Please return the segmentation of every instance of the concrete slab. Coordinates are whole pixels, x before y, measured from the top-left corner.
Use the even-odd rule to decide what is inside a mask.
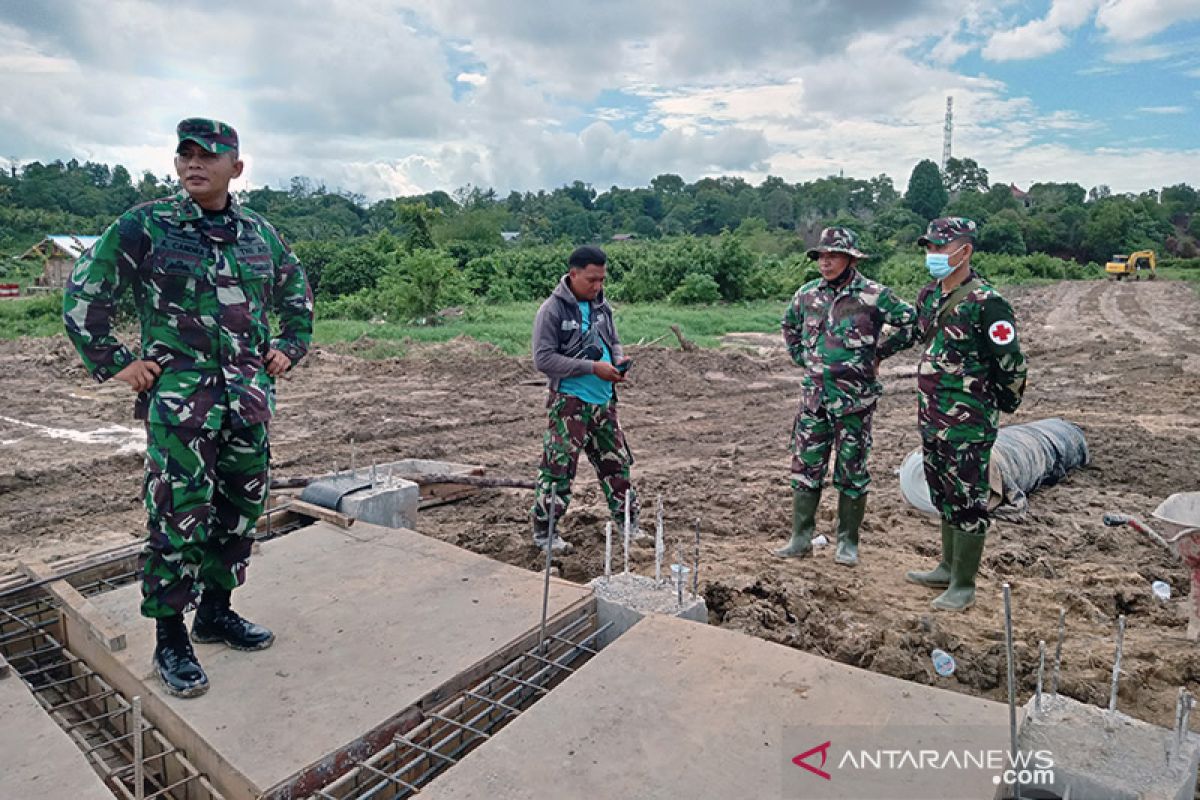
[[[69,646],[127,695],[143,694],[147,714],[230,799],[303,793],[344,770],[351,754],[361,757],[417,723],[422,708],[459,690],[459,684],[502,665],[499,655],[514,645],[533,646],[541,613],[542,576],[488,559],[409,530],[386,529],[359,522],[346,531],[323,522],[264,544],[250,565],[248,584],[235,594],[235,609],[277,632],[275,646],[256,653],[235,652],[220,645],[196,645],[212,686],[207,696],[186,701],[167,696],[150,673],[154,626],[138,616],[139,587],[131,586],[96,597],[93,602],[127,633],[128,649],[115,654],[77,644],[68,627]],[[593,605],[587,588],[554,580],[550,596],[550,615],[591,613]]]
[[[62,730],[42,708],[24,683],[13,674],[0,682],[0,798],[70,798],[74,800],[112,800],[112,795],[67,733]]]
[[[393,479],[389,482],[382,481],[375,486],[352,493],[342,498],[338,504],[337,510],[359,521],[390,528],[416,528],[420,498],[420,488],[416,483],[401,479]]]
[[[1133,718],[1119,711],[1113,712],[1063,696],[1044,695],[1041,713],[1037,712],[1032,698],[1026,705],[1019,741],[1022,751],[1040,755],[1035,761],[1054,763],[1045,780],[1038,781],[1035,788],[1051,791],[1055,797],[1067,796],[1100,800],[1192,800],[1196,792],[1198,767],[1200,763],[1200,736],[1190,733],[1177,739],[1176,732]]]
[[[998,784],[987,770],[905,768],[905,758],[886,752],[954,752],[960,761],[964,751],[1005,751],[1008,734],[1007,706],[867,672],[738,633],[653,613],[648,615],[520,717],[425,788],[420,795],[429,800],[507,800],[573,797],[665,799],[694,798],[993,798]],[[864,763],[863,755],[881,760],[879,769]]]

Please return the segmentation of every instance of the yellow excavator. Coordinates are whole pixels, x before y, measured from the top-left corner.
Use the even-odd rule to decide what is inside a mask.
[[[1127,276],[1133,276],[1134,280],[1139,280],[1142,274],[1146,272],[1148,280],[1154,280],[1156,272],[1156,254],[1153,250],[1136,251],[1128,255],[1116,255],[1106,264],[1105,270],[1111,279],[1120,280]]]

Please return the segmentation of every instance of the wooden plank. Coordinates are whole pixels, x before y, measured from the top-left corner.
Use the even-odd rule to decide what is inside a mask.
[[[297,499],[289,502],[290,510],[300,515],[325,521],[343,529],[348,528],[354,523],[355,519],[339,512]]]
[[[108,615],[96,607],[65,580],[53,580],[45,586],[47,592],[58,599],[65,617],[76,619],[89,636],[111,652],[117,652],[124,649],[127,645],[125,633],[117,633],[118,627]],[[45,562],[39,561],[20,562],[20,569],[36,581],[53,578],[55,574]]]

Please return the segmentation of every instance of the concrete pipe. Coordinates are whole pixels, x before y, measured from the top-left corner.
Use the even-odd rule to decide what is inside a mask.
[[[989,509],[1002,516],[1020,516],[1026,511],[1028,504],[1027,495],[1040,487],[1056,483],[1074,469],[1085,465],[1090,461],[1083,431],[1074,424],[1057,418],[1002,427],[993,448],[989,472],[990,494]],[[922,512],[936,516],[937,512],[931,501],[925,475],[921,448],[917,448],[907,456],[900,469],[901,490],[908,502]]]

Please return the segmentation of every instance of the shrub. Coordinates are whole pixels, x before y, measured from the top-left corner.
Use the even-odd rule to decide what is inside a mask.
[[[714,304],[722,299],[721,288],[715,279],[707,275],[695,274],[689,274],[669,296],[669,302],[678,305],[703,304]]]

